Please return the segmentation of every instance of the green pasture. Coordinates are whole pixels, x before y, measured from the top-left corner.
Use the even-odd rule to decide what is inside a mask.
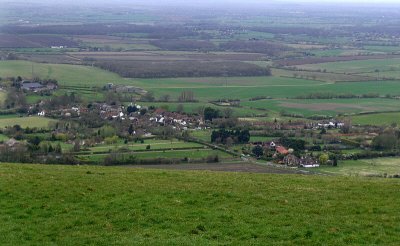
[[[219,99],[236,99],[247,100],[254,97],[261,96],[276,98],[287,98],[307,95],[311,93],[329,93],[340,94],[353,93],[358,95],[370,93],[378,93],[382,95],[390,94],[395,95],[400,95],[400,81],[379,81],[336,83],[319,82],[313,81],[302,83],[303,80],[299,79],[287,79],[290,80],[298,80],[300,84],[284,85],[275,84],[277,85],[253,86],[223,86],[215,87],[210,86],[198,87],[186,86],[172,88],[169,86],[164,87],[161,85],[157,87],[152,87],[146,89],[152,91],[153,91],[157,97],[167,94],[176,99],[182,91],[188,90],[193,91],[196,99],[204,102],[205,101]],[[277,77],[271,77],[272,80]],[[280,81],[285,78],[279,78]],[[145,84],[140,85],[145,86]]]
[[[177,140],[167,141],[169,140],[155,140],[154,142],[146,141],[142,144],[140,143],[128,144],[118,145],[120,144],[110,145],[102,145],[90,148],[89,150],[95,152],[102,152],[121,148],[125,148],[132,151],[144,151],[148,145],[150,145],[150,149],[153,150],[164,149],[168,149],[173,150],[171,149],[193,148],[199,148],[203,147],[203,145],[195,143],[186,142]]]
[[[45,165],[0,164],[0,245],[145,245],[217,245],[221,244],[244,245],[363,245],[367,244],[382,245],[396,245],[400,240],[398,222],[400,218],[398,211],[400,182],[396,179],[370,179],[358,177],[282,175],[235,173],[200,171],[171,171],[138,169],[121,167],[71,166]]]
[[[47,128],[51,122],[56,122],[56,120],[43,117],[33,116],[31,117],[16,117],[4,118],[0,118],[0,128],[4,128],[9,127],[16,125],[19,125],[24,128],[28,127],[31,128]]]
[[[400,112],[394,112],[392,113],[384,113],[370,114],[358,115],[351,117],[353,124],[368,125],[390,125],[394,123],[395,124],[399,125],[400,123]]]
[[[359,74],[375,72],[375,70],[385,71],[396,70],[400,70],[400,58],[391,58],[387,59],[380,59],[358,60],[351,61],[333,62],[313,64],[309,64],[297,66],[302,69],[311,70],[315,70],[319,69],[323,70],[325,69],[329,72],[347,73],[354,74]]]
[[[353,98],[349,99],[285,99],[269,100],[247,101],[241,104],[246,107],[261,108],[268,110],[280,112],[284,111],[287,113],[307,116],[318,115],[335,116],[339,114],[350,114],[366,112],[396,111],[400,108],[400,100],[381,98]],[[362,117],[362,116],[356,116],[353,118]]]
[[[64,86],[64,85],[71,86],[82,86],[87,87],[94,86],[101,87],[108,83],[127,83],[125,79],[121,78],[119,75],[94,67],[77,65],[57,64],[53,64],[37,63],[25,61],[0,61],[0,77],[15,77],[20,76],[24,78],[31,79],[32,77],[32,68],[33,70],[33,76],[37,76],[43,79],[56,79],[59,81],[59,85]]]
[[[326,167],[328,166],[318,168],[317,170],[326,173],[345,175],[352,176],[383,176],[386,174],[390,176],[393,175],[400,175],[400,158],[397,157],[393,158],[383,158],[360,160],[355,160],[343,161],[339,162],[338,167]]]

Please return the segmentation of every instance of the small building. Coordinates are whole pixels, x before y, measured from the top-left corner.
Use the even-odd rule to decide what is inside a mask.
[[[23,90],[32,91],[36,92],[37,91],[45,87],[41,84],[36,82],[23,82],[22,87]]]
[[[289,154],[289,152],[285,147],[281,146],[276,146],[275,149],[278,154],[285,155]]]
[[[302,167],[306,168],[319,167],[319,165],[318,161],[310,156],[304,156],[300,158],[300,162],[299,166]]]

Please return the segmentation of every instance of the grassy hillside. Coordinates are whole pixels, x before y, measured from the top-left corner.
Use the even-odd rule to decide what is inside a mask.
[[[57,166],[0,164],[0,245],[46,245],[50,244],[67,245],[87,244],[108,245],[146,244],[151,245],[207,245],[211,244],[258,245],[322,245],[351,245],[370,244],[393,245],[400,241],[399,215],[398,211],[400,182],[394,179],[376,179],[336,177],[250,174],[239,173],[145,170],[116,167],[112,168],[85,166]]]

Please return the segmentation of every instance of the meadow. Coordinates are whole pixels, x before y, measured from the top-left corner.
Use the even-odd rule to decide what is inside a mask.
[[[56,120],[43,117],[31,116],[33,117],[14,117],[0,118],[0,129],[3,128],[10,127],[15,125],[19,125],[24,128],[28,127],[31,128],[47,128],[51,122],[56,122]]]
[[[400,159],[397,157],[393,158],[381,158],[373,159],[357,160],[353,160],[343,161],[339,163],[338,167],[321,167],[316,170],[326,173],[339,175],[356,176],[377,176],[382,177],[386,175],[391,176],[396,175],[400,175]]]
[[[339,177],[233,173],[201,171],[170,171],[113,167],[0,164],[0,222],[0,244],[5,245],[56,245],[75,244],[108,245],[146,244],[157,245],[218,245],[223,244],[244,245],[322,245],[357,245],[368,244],[395,245],[400,240],[398,207],[400,182],[395,179],[371,179],[352,177]]]
[[[397,111],[400,106],[400,100],[381,98],[352,98],[348,99],[286,99],[249,101],[241,103],[244,107],[263,108],[276,111],[284,111],[287,113],[306,116],[319,115],[335,116],[339,114],[352,114],[366,112],[393,111]],[[358,117],[367,117],[365,116],[355,116],[355,120]],[[393,122],[396,122],[396,119],[392,119]]]
[[[110,82],[114,82],[125,83],[124,79],[117,75],[94,67],[77,65],[59,64],[53,64],[37,63],[26,61],[0,61],[0,77],[13,77],[20,76],[26,78],[32,78],[32,68],[33,70],[33,75],[45,79],[58,79],[60,86],[82,86],[89,87],[94,86],[101,87]]]
[[[366,114],[353,116],[351,117],[353,124],[368,125],[386,125],[388,126],[392,124],[399,124],[400,122],[400,113],[398,112],[395,112],[391,113],[386,113]]]
[[[387,59],[376,59],[364,60],[348,61],[334,62],[314,64],[310,64],[298,66],[300,69],[315,70],[319,69],[323,70],[325,69],[330,72],[346,73],[353,74],[362,74],[375,72],[375,70],[386,71],[395,70],[399,70],[400,68],[399,64],[400,58],[389,58]]]

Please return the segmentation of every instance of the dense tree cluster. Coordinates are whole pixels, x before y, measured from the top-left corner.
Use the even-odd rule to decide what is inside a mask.
[[[229,144],[229,142],[236,143],[247,143],[250,139],[250,135],[249,130],[231,130],[222,129],[218,130],[214,130],[211,135],[211,142]]]
[[[280,137],[279,143],[280,143],[284,146],[288,148],[291,148],[296,151],[300,151],[305,149],[306,142],[305,141],[301,139],[297,139],[282,137],[281,139]]]
[[[161,61],[157,62],[151,61],[99,61],[94,64],[103,69],[117,73],[123,77],[142,78],[157,78],[180,77],[204,77],[217,76],[215,77],[224,76],[268,76],[272,74],[268,68],[263,68],[254,64],[237,61],[212,61],[208,62],[196,61]]]

